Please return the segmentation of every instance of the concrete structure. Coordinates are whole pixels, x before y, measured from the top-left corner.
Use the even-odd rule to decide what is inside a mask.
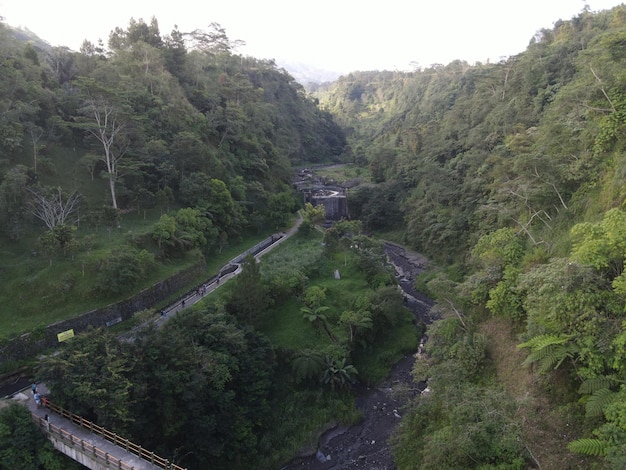
[[[310,203],[314,206],[324,205],[327,221],[332,222],[340,220],[344,218],[349,218],[347,199],[347,187],[337,184],[335,181],[324,178],[317,177],[312,169],[304,169],[299,171],[294,182],[294,188],[303,193],[305,203]]]
[[[331,221],[337,221],[345,218],[349,218],[348,206],[347,201],[347,196],[345,188],[319,188],[315,189],[311,189],[303,190],[304,200],[305,203],[310,203],[314,206],[324,205],[326,216],[326,220]]]
[[[157,470],[161,469],[174,470],[185,470],[178,466],[155,454],[80,417],[63,410],[59,413],[60,409],[50,404],[46,406],[37,406],[31,391],[24,391],[14,395],[13,399],[23,402],[30,410],[35,422],[57,450],[92,470]],[[38,390],[44,398],[48,392],[44,384],[38,384]]]

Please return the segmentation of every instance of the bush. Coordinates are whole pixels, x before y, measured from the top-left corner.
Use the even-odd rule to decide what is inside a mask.
[[[114,250],[108,258],[102,261],[94,288],[95,291],[106,295],[111,294],[119,294],[130,291],[146,278],[149,271],[155,264],[154,256],[145,250],[138,251],[130,247],[123,247]]]

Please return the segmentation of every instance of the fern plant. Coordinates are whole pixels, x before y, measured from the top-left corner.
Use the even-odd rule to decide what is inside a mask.
[[[530,348],[530,353],[523,363],[523,365],[527,365],[536,364],[538,372],[542,374],[546,373],[550,370],[556,369],[562,364],[565,359],[572,358],[577,354],[579,350],[578,346],[570,342],[571,336],[545,334],[536,336],[525,342],[518,345],[518,348]]]
[[[608,443],[602,439],[586,438],[582,438],[576,440],[569,443],[567,447],[570,451],[581,454],[585,455],[594,456],[605,456]]]
[[[586,417],[600,417],[604,415],[604,412],[607,406],[614,402],[617,397],[617,393],[607,388],[603,388],[595,391],[588,399],[585,405]]]

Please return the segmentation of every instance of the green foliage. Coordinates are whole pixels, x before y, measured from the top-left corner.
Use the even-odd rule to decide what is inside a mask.
[[[284,192],[271,195],[268,199],[267,219],[272,221],[274,229],[283,229],[289,221],[295,208],[296,204],[294,196],[292,193]]]
[[[303,212],[303,216],[304,220],[314,225],[322,223],[325,221],[325,209],[323,205],[314,206],[310,203],[306,203]]]
[[[323,354],[318,351],[309,349],[304,349],[295,354],[295,355],[291,362],[291,366],[293,371],[296,382],[316,379],[320,381],[323,370],[324,372],[325,360]]]
[[[403,425],[393,438],[395,460],[399,469],[482,468],[494,468],[521,469],[526,468],[527,455],[521,440],[521,426],[515,416],[515,403],[500,391],[486,388],[479,388],[458,380],[456,386],[448,388],[433,388],[433,393],[421,397],[411,408],[403,421]]]
[[[517,290],[518,280],[521,270],[508,265],[504,271],[503,279],[492,289],[489,292],[489,299],[485,304],[486,308],[489,309],[492,313],[506,316],[515,320],[522,320],[524,315],[523,304],[523,298]]]
[[[48,470],[77,469],[81,466],[56,451],[35,424],[27,407],[13,403],[0,409],[0,469],[7,470],[21,469],[26,470]]]
[[[502,228],[480,238],[474,246],[472,250],[472,256],[478,259],[485,266],[491,266],[495,265],[501,267],[518,264],[524,252],[524,247],[517,233],[513,230],[509,228]]]
[[[303,302],[307,307],[312,308],[320,307],[326,298],[326,289],[318,286],[309,286],[305,291],[303,297]]]
[[[601,222],[596,224],[585,222],[578,224],[572,228],[572,257],[579,262],[592,266],[597,269],[608,269],[612,277],[618,276],[623,272],[624,254],[626,250],[626,213],[616,208],[605,213]]]
[[[586,417],[596,417],[603,416],[606,409],[617,397],[617,393],[607,388],[603,388],[595,391],[591,394],[585,403]]]
[[[367,330],[371,330],[373,327],[372,314],[367,310],[349,310],[343,312],[340,316],[339,323],[347,328],[349,333],[349,339],[350,343],[354,343],[361,334]]]
[[[265,314],[272,301],[269,295],[268,287],[262,279],[260,269],[256,260],[252,255],[248,254],[241,264],[242,271],[234,280],[235,286],[229,299],[226,305],[227,311],[232,314],[245,323],[258,326],[263,324]]]
[[[169,455],[176,449],[184,455],[190,451],[187,464],[191,467],[243,468],[256,458],[258,450],[258,438],[262,433],[269,410],[269,394],[272,383],[274,360],[269,343],[265,338],[249,329],[238,325],[231,316],[208,309],[201,311],[193,311],[172,319],[167,329],[147,332],[135,345],[132,352],[137,360],[132,371],[135,384],[133,390],[132,411],[136,419],[131,430],[133,434],[140,436],[145,445]]]
[[[43,436],[32,422],[30,417],[30,413],[27,408],[14,404],[12,406],[5,408],[0,411],[0,457],[1,467],[5,469],[16,468],[27,468],[36,469],[38,466],[37,458],[38,448],[43,446],[45,440]]]
[[[607,447],[607,443],[600,439],[583,438],[570,442],[567,447],[570,451],[586,455],[597,456],[602,456],[606,454]]]
[[[323,371],[321,380],[323,384],[327,385],[333,390],[344,390],[350,388],[354,382],[358,373],[357,369],[352,364],[348,364],[346,358],[338,359],[327,358],[324,371]]]
[[[556,369],[567,359],[573,359],[578,351],[577,346],[571,342],[571,338],[567,337],[552,335],[541,335],[536,336],[525,342],[518,345],[519,348],[528,348],[532,351],[525,360],[524,365],[536,364],[538,373],[546,373],[552,369]]]
[[[138,251],[130,247],[120,247],[112,252],[100,265],[98,269],[98,277],[94,287],[97,291],[107,295],[112,295],[129,292],[147,277],[148,273],[155,263],[154,256],[146,250]]]
[[[471,335],[465,335],[462,340],[454,344],[450,349],[449,355],[451,359],[457,360],[465,369],[470,376],[479,376],[484,369],[487,362],[487,340],[484,335],[475,333]]]
[[[129,408],[133,383],[129,373],[131,369],[131,361],[125,346],[105,330],[93,330],[73,338],[59,355],[47,357],[40,365],[40,376],[51,390],[58,404],[101,425],[121,434],[125,434],[132,419]]]

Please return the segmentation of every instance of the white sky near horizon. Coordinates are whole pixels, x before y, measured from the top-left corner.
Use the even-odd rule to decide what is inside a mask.
[[[593,11],[601,11],[622,4],[623,0],[390,0],[379,2],[368,0],[318,0],[303,2],[295,0],[231,0],[215,1],[109,0],[105,2],[88,2],[80,0],[0,0],[0,16],[11,26],[26,28],[51,44],[78,50],[84,39],[97,43],[100,38],[106,44],[111,31],[117,27],[126,29],[131,18],[148,22],[155,16],[162,36],[168,35],[177,24],[179,31],[206,30],[213,21],[223,26],[230,40],[243,40],[247,45],[236,52],[260,58],[302,63],[322,69],[342,73],[358,70],[410,70],[417,64],[426,67],[436,63],[445,64],[457,59],[465,60],[469,63],[495,61],[524,51],[537,31],[543,28],[551,28],[558,19],[568,20],[580,13],[586,5]]]

